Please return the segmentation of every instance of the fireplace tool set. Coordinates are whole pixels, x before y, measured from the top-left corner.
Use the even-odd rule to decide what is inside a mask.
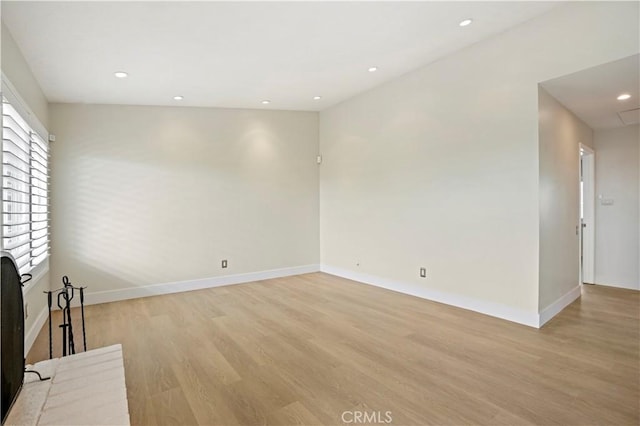
[[[63,287],[52,291],[45,291],[48,300],[49,328],[49,358],[53,358],[52,329],[52,310],[54,299],[58,307],[62,312],[62,324],[58,325],[62,333],[62,356],[76,354],[74,337],[71,304],[75,296],[76,292],[79,293],[79,299],[80,303],[83,345],[83,350],[86,351],[86,337],[84,307],[84,289],[87,287],[76,287],[71,284],[68,277],[65,275],[62,279]]]

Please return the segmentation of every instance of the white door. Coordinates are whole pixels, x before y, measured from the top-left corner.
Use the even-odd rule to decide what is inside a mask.
[[[581,257],[580,268],[581,283],[594,284],[595,232],[594,226],[595,222],[595,153],[590,147],[580,144],[580,154],[581,158],[580,165],[580,216],[581,222],[580,242],[581,248],[580,253]]]

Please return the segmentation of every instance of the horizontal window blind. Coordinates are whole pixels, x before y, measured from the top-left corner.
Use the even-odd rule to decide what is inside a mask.
[[[3,96],[2,104],[2,248],[12,254],[16,261],[21,275],[28,272],[47,258],[49,254],[49,149],[48,142],[42,139],[27,123]]]

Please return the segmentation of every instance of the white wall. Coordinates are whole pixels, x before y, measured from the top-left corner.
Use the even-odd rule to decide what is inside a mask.
[[[34,77],[23,56],[4,23],[1,23],[1,65],[2,73],[8,78],[16,92],[15,94],[21,98],[24,104],[19,106],[21,111],[26,114],[25,118],[34,127],[39,128],[38,123],[46,127],[48,126],[48,103],[38,83]],[[48,271],[36,276],[26,287],[23,300],[28,307],[28,316],[25,321],[25,330],[27,342],[27,352],[38,333],[44,319],[43,313],[46,308],[46,297],[42,292],[49,290],[50,280]],[[3,91],[8,90],[3,83]]]
[[[595,131],[596,196],[613,200],[613,205],[604,205],[597,198],[595,217],[596,222],[595,249],[595,280],[597,284],[636,289],[640,290],[640,271],[639,267],[640,247],[640,171],[640,127],[636,125],[615,129]]]
[[[1,37],[2,42],[1,49],[2,71],[8,78],[32,111],[42,125],[48,128],[48,102],[15,41],[3,21],[1,27]]]
[[[89,286],[89,293],[133,289],[150,285],[319,264],[318,197],[318,113],[204,108],[51,104],[51,130],[58,137],[52,148],[52,275],[56,281],[66,274],[75,283]],[[221,269],[221,259],[228,259],[229,269]],[[114,299],[133,293],[115,293]]]
[[[344,275],[363,274],[373,282],[443,296],[439,299],[522,322],[535,323],[538,317],[539,242],[538,82],[638,53],[638,3],[570,3],[486,41],[477,44],[327,110],[320,114],[321,172],[321,261],[325,270],[339,270]],[[428,279],[418,278],[418,267],[427,266]]]
[[[568,293],[573,292],[574,296],[567,301],[573,301],[579,294],[579,270],[580,266],[579,237],[576,231],[580,218],[579,205],[580,201],[579,182],[579,143],[593,147],[593,130],[589,127],[542,88],[539,87],[539,198],[540,202],[539,257],[539,310],[543,311]]]

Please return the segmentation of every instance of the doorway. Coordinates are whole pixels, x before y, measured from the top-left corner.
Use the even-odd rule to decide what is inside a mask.
[[[594,284],[595,232],[595,152],[586,145],[580,144],[580,234],[580,283],[585,284]]]

